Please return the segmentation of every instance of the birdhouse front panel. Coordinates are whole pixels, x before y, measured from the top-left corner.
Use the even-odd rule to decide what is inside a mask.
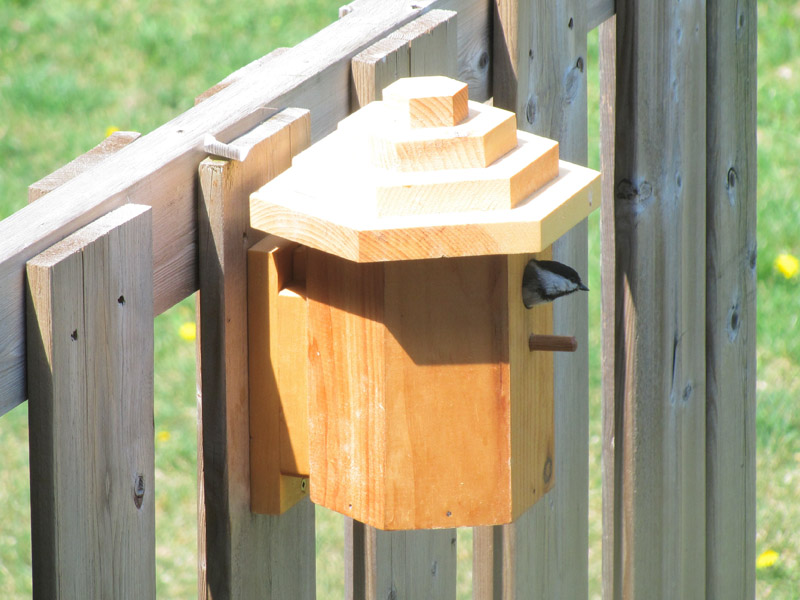
[[[382,529],[410,529],[507,523],[530,506],[552,485],[553,434],[552,373],[546,365],[548,354],[529,352],[526,332],[532,332],[536,313],[525,310],[519,290],[525,257],[495,256],[360,264],[310,249],[307,268],[308,326],[310,377],[310,460],[311,500]]]

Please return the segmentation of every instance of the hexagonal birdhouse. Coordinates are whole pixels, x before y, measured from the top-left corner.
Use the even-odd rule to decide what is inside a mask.
[[[279,513],[301,494],[288,492],[308,477],[312,501],[384,530],[501,524],[513,521],[552,487],[554,455],[552,353],[532,351],[531,335],[551,333],[549,306],[525,309],[521,293],[523,270],[534,253],[542,251],[599,205],[599,173],[559,160],[557,142],[517,130],[513,113],[467,100],[467,85],[441,76],[401,79],[385,89],[382,97],[340,122],[339,129],[296,157],[293,167],[251,195],[251,225],[271,235],[251,250],[249,312],[263,316],[250,330],[251,344],[263,340],[263,376],[269,380],[264,397],[250,399],[253,405],[274,415],[272,431],[286,438],[272,487],[254,482],[253,509]],[[307,407],[307,430],[286,424]],[[303,447],[301,461],[294,461],[292,446]],[[282,495],[284,502],[264,500]]]

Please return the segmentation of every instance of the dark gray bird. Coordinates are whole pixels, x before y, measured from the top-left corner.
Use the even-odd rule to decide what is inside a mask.
[[[552,301],[557,298],[573,293],[579,290],[588,291],[588,287],[583,284],[578,273],[570,267],[557,261],[543,261],[531,259],[526,266],[523,275],[522,290],[522,296],[525,307],[530,309],[533,305]]]

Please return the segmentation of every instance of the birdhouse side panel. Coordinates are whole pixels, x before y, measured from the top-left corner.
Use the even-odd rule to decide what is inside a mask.
[[[513,500],[513,518],[516,519],[552,488],[554,481],[554,426],[553,353],[545,351],[532,352],[529,347],[530,334],[549,335],[553,333],[552,304],[539,304],[530,309],[525,308],[521,296],[521,284],[525,266],[531,258],[550,258],[550,250],[546,253],[507,255],[509,295],[509,340],[511,395],[511,457]]]

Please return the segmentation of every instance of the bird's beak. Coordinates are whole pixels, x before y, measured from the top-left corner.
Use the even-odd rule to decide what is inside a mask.
[[[589,289],[586,285],[581,282],[579,285],[578,289],[581,290],[585,291],[589,291]]]

